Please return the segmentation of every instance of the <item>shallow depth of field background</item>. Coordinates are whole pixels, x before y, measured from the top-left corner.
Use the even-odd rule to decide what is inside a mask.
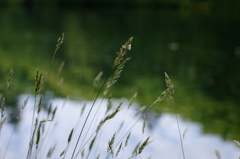
[[[214,0],[208,1],[185,1],[179,2],[170,0],[154,1],[100,1],[84,1],[80,2],[60,0],[50,1],[18,1],[6,0],[0,2],[0,101],[4,96],[11,116],[6,127],[11,131],[11,127],[24,121],[24,116],[20,117],[19,121],[14,118],[14,109],[18,107],[24,95],[33,93],[34,83],[34,75],[37,69],[45,71],[49,69],[52,57],[58,37],[65,31],[65,39],[55,58],[46,88],[41,93],[47,95],[50,101],[59,98],[65,99],[68,95],[70,100],[79,101],[86,100],[91,101],[95,96],[98,90],[92,90],[92,81],[99,72],[103,70],[103,78],[108,77],[112,72],[112,64],[120,48],[129,38],[133,36],[132,49],[128,54],[132,58],[125,68],[119,80],[111,90],[113,97],[117,99],[130,99],[134,93],[138,91],[138,96],[135,102],[137,106],[150,105],[160,94],[166,88],[164,80],[164,72],[168,73],[174,85],[175,91],[175,103],[183,124],[182,131],[188,124],[189,128],[186,137],[186,156],[193,154],[192,149],[201,151],[196,155],[202,158],[215,158],[214,149],[218,148],[225,158],[231,159],[240,157],[240,150],[231,140],[240,140],[240,30],[240,2],[227,0],[220,3]],[[170,121],[174,126],[174,110],[167,98],[164,102],[152,108],[153,114],[148,117],[149,129],[158,134],[160,139],[170,139],[160,143],[152,143],[158,145],[176,142],[177,146],[169,150],[169,156],[163,154],[163,158],[179,158],[180,149],[177,132],[174,141],[162,134],[158,128],[165,128],[162,132],[166,132],[169,127],[164,127],[164,123],[160,124],[156,120]],[[11,67],[14,71],[11,89],[7,90],[6,83]],[[61,74],[57,74],[60,64],[64,65]],[[154,158],[161,157],[152,152],[150,148],[149,153]],[[64,79],[60,89],[57,88],[61,79]],[[14,150],[10,143],[9,151]],[[173,150],[177,156],[171,156]],[[205,150],[207,144],[212,146]],[[4,142],[0,147],[5,147]]]

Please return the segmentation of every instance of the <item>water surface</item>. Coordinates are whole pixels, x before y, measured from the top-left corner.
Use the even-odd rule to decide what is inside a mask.
[[[151,143],[150,143],[139,157],[144,159],[151,156],[152,159],[163,158],[169,159],[182,158],[180,153],[181,153],[179,137],[175,116],[168,113],[157,114],[150,111],[147,115],[147,121],[145,131],[146,132],[142,133],[143,119],[139,120],[131,130],[131,134],[128,145],[122,149],[117,158],[127,158],[131,156],[134,148],[140,140],[142,143],[149,135]],[[39,152],[37,152],[38,157],[45,158],[50,147],[57,146],[51,158],[59,158],[60,153],[66,148],[68,136],[72,128],[75,128],[75,133],[67,153],[66,158],[70,158],[79,133],[85,119],[93,101],[79,100],[68,100],[59,98],[55,98],[47,102],[47,106],[51,103],[54,107],[57,107],[57,111],[54,122],[45,123],[45,132],[42,136],[40,141]],[[183,141],[186,158],[205,159],[210,159],[215,158],[215,149],[219,150],[223,158],[234,159],[238,158],[240,154],[240,149],[231,141],[225,141],[217,135],[214,135],[203,133],[202,126],[189,120],[185,120],[179,115],[179,122],[182,132],[188,127],[187,132]],[[100,154],[102,159],[108,155],[107,150],[108,142],[114,133],[117,133],[114,146],[116,145],[128,131],[131,126],[138,120],[141,115],[135,116],[136,113],[139,108],[139,104],[135,103],[128,109],[129,100],[124,99],[113,99],[113,111],[119,103],[123,102],[121,110],[116,116],[102,127],[100,135],[94,144],[92,153],[90,153],[89,158],[93,158]],[[8,124],[3,126],[1,136],[1,145],[2,155],[6,147],[7,143],[13,130],[13,126],[16,126],[5,157],[9,159],[18,158],[25,158],[27,153],[31,124],[34,101],[34,98],[31,96],[25,109],[20,114],[20,122],[16,125]],[[86,145],[82,143],[85,143],[89,137],[93,137],[97,125],[104,116],[106,111],[107,99],[98,99],[92,110],[92,114],[89,119],[89,121],[93,118],[93,114],[97,111],[98,112],[90,128],[91,121],[87,123],[85,130],[89,128],[89,132],[83,131],[83,136],[85,136],[85,141],[83,141],[81,137],[79,146],[86,148],[85,149],[85,158],[87,154],[90,140]],[[21,107],[21,106],[28,95],[20,95],[18,102],[18,106]],[[42,109],[40,119],[47,119],[47,112]],[[86,108],[81,116],[81,111],[84,104],[86,104]],[[119,128],[122,122],[124,123],[122,129]],[[123,140],[125,143],[126,137]]]
[[[138,92],[137,102],[142,106],[151,104],[165,88],[164,72],[168,73],[174,85],[175,91],[175,102],[177,110],[184,120],[194,121],[202,126],[201,130],[205,133],[213,135],[220,135],[223,140],[240,140],[239,100],[240,96],[239,53],[240,48],[239,37],[240,19],[239,14],[228,12],[186,12],[151,10],[113,10],[109,9],[101,10],[63,10],[51,9],[33,10],[11,9],[0,9],[0,32],[1,36],[0,43],[0,100],[5,96],[7,105],[16,108],[18,95],[25,93],[33,93],[35,73],[37,69],[46,73],[51,69],[48,81],[44,85],[42,92],[49,91],[55,92],[56,96],[64,97],[68,96],[75,97],[82,97],[90,99],[97,93],[91,94],[93,78],[102,70],[104,79],[113,73],[112,66],[116,53],[128,38],[133,37],[132,49],[127,55],[133,59],[126,65],[119,81],[111,90],[114,97],[119,98],[124,97],[130,99],[133,93]],[[168,105],[168,100],[167,99],[163,105],[152,108],[157,114],[174,113],[173,107]],[[57,53],[53,64],[51,61],[57,39],[65,31],[65,41]],[[6,83],[11,67],[15,71],[11,87],[7,90]],[[63,61],[64,65],[61,74],[57,71]],[[59,83],[64,80],[60,90],[58,89]]]

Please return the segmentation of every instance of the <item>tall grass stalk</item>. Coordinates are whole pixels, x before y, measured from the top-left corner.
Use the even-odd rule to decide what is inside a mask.
[[[27,158],[31,159],[32,157],[32,150],[35,138],[35,134],[37,130],[36,142],[37,146],[36,148],[38,148],[38,146],[37,142],[39,142],[40,138],[40,129],[42,125],[41,126],[41,122],[39,126],[39,115],[41,108],[41,103],[39,105],[37,112],[38,115],[36,119],[35,116],[35,112],[37,108],[36,107],[37,97],[40,92],[40,91],[42,88],[42,86],[43,82],[47,82],[48,78],[49,75],[52,67],[53,61],[58,50],[63,42],[64,38],[64,33],[62,33],[62,35],[58,38],[55,50],[50,64],[50,67],[44,80],[43,76],[43,72],[39,73],[38,68],[35,75],[35,81],[34,98],[34,108],[32,116],[32,120],[31,129],[29,145],[28,151]],[[42,98],[41,100],[40,98],[40,103],[41,102]],[[35,125],[34,123],[35,120]]]
[[[42,84],[43,73],[39,73],[38,68],[35,75],[35,81],[34,98],[34,105],[32,117],[32,121],[31,128],[29,144],[28,153],[27,158],[33,158],[31,157],[32,155],[32,148],[33,148],[35,132],[36,132],[38,124],[38,118],[35,118],[35,112],[37,108],[36,109],[37,105],[37,96],[40,92]],[[38,111],[38,115],[40,110],[40,108]],[[35,120],[35,125],[34,123]]]
[[[93,138],[92,141],[92,147],[94,142],[95,144],[95,140],[98,134],[98,133],[95,132],[93,133],[92,134],[87,140],[85,143],[85,141],[88,133],[98,113],[103,101],[103,99],[102,97],[100,104],[99,104],[97,109],[94,115],[93,116],[93,117],[87,130],[83,139],[82,143],[81,143],[79,151],[81,150],[83,150],[83,149],[88,142],[90,141],[93,136],[95,137]],[[96,85],[94,85],[94,83],[97,81],[95,80],[99,81],[102,75],[102,72],[100,72],[95,79],[94,79],[93,87],[96,87]],[[90,151],[87,156],[87,159],[90,154]],[[84,105],[83,109],[85,109],[85,106],[87,105]],[[81,152],[78,152],[78,153],[79,154]],[[82,114],[82,111],[81,112]],[[94,135],[95,133],[95,136]]]
[[[133,38],[131,38],[121,47],[117,57],[114,62],[113,67],[117,67],[116,71],[115,71],[113,76],[112,76],[108,79],[105,80],[102,85],[97,94],[91,107],[86,118],[82,127],[76,143],[72,154],[71,159],[73,159],[75,153],[84,129],[87,122],[92,111],[93,106],[95,105],[96,101],[98,98],[102,90],[106,83],[106,87],[103,94],[104,94],[105,97],[108,93],[111,86],[116,83],[121,74],[126,63],[126,62],[130,60],[130,58],[125,58],[124,60],[124,55],[126,55],[127,50],[130,50],[131,48],[131,43]]]
[[[182,155],[183,155],[183,159],[185,159],[185,155],[184,150],[183,141],[181,133],[181,129],[180,128],[178,116],[176,107],[173,96],[174,96],[174,87],[169,77],[165,71],[165,78],[167,89],[168,93],[169,91],[169,96],[172,102],[174,108],[175,114],[176,119],[178,128],[179,137],[181,145]]]
[[[116,134],[117,133],[114,133],[111,139],[111,140],[108,141],[108,153],[111,154],[111,155],[114,159],[114,154],[113,145],[115,140]]]
[[[183,145],[182,139],[181,132],[178,119],[176,108],[174,104],[174,99],[173,97],[174,93],[174,89],[170,79],[166,72],[165,75],[165,80],[167,88],[167,89],[163,91],[151,105],[145,108],[139,110],[141,111],[138,112],[142,112],[142,113],[139,118],[135,121],[125,134],[119,140],[114,148],[115,149],[122,141],[131,131],[136,124],[143,118],[144,118],[145,114],[156,104],[162,102],[165,97],[168,93],[170,98],[173,103],[175,111],[176,121],[177,119],[178,130],[181,146],[182,154],[184,159],[185,159],[185,157]]]
[[[62,110],[61,108],[59,111],[58,110],[58,106],[55,106],[55,108],[52,108],[52,104],[51,103],[48,109],[47,118],[47,119],[42,120],[42,122],[46,122],[50,121],[50,122],[47,127],[45,131],[45,136],[40,140],[42,141],[40,146],[39,147],[38,151],[42,153],[45,151],[49,151],[48,152],[47,154],[51,156],[51,155],[55,149],[56,145],[54,145],[48,150],[46,150],[46,146],[49,144],[50,140],[49,138],[50,138],[53,133],[54,128],[56,127],[56,122],[52,122],[55,121],[56,121],[59,116],[60,114],[61,116]],[[69,98],[68,96],[64,101],[62,105],[60,106],[63,108],[68,100]],[[70,144],[69,142],[68,146]],[[58,113],[56,112],[58,111]]]
[[[1,102],[1,114],[0,129],[0,140],[1,138],[2,132],[2,128],[6,120],[5,116],[4,118],[5,112],[5,97],[2,97]],[[2,150],[0,147],[0,155],[3,156],[5,155],[3,153],[2,155]]]
[[[74,155],[75,155],[76,149],[78,145],[84,129],[86,125],[87,122],[92,110],[94,105],[95,105],[96,101],[98,98],[107,80],[105,80],[97,94],[97,95],[94,100],[90,109],[85,120],[84,119],[84,123],[79,134],[78,138],[73,151],[72,154],[71,159],[73,159]]]
[[[1,102],[1,113],[0,128],[0,140],[1,138],[1,130],[3,125],[4,125],[6,118],[4,117],[5,115],[6,101],[5,102],[7,94],[6,95],[2,97]],[[7,91],[12,83],[13,75],[14,72],[12,68],[11,68],[9,72],[7,83]],[[0,150],[1,152],[1,148]]]
[[[113,149],[116,149],[118,145],[122,142],[125,137],[127,136],[127,139],[125,143],[125,148],[127,144],[127,142],[129,139],[131,132],[133,128],[140,120],[141,119],[144,117],[147,112],[148,111],[149,111],[152,106],[157,103],[155,100],[155,102],[144,110],[142,114],[131,126],[128,130],[128,132],[127,130],[124,134],[116,144]],[[159,100],[158,98],[157,100]]]
[[[66,147],[60,152],[58,152],[59,158],[66,158],[70,150],[71,159],[77,158],[79,154],[83,158],[89,158],[92,153],[96,158],[100,158],[100,154],[93,154],[93,149],[100,141],[101,136],[108,124],[118,114],[122,107],[122,101],[114,110],[110,89],[119,79],[127,63],[131,58],[126,56],[127,51],[131,50],[131,44],[133,39],[131,36],[120,49],[114,62],[112,68],[113,73],[104,80],[95,97],[85,117],[82,122],[82,115],[87,104],[84,104],[80,113],[79,121],[77,121],[76,126],[72,128],[68,136]],[[42,72],[37,69],[35,76],[35,85],[33,94],[34,98],[34,102],[31,123],[29,144],[26,158],[29,159],[38,158],[45,151],[47,151],[47,158],[51,158],[55,150],[57,145],[50,145],[50,148],[47,150],[48,140],[54,128],[52,121],[55,121],[56,115],[60,114],[57,106],[54,108],[51,103],[47,109],[47,117],[44,119],[41,114],[44,96],[40,94],[43,88],[43,84],[48,80],[54,59],[64,39],[64,34],[63,32],[57,41],[56,47],[46,77]],[[178,127],[178,131],[181,143],[181,149],[183,157],[185,159],[184,149],[182,141],[185,135],[185,131],[181,136],[181,134],[176,107],[174,101],[174,90],[173,85],[167,73],[165,73],[165,80],[167,88],[161,93],[151,105],[141,107],[136,114],[137,118],[130,126],[129,128],[120,135],[119,131],[122,131],[122,127],[124,124],[124,118],[121,124],[111,138],[109,139],[106,151],[107,158],[109,157],[116,158],[121,151],[123,157],[124,149],[128,148],[128,143],[131,137],[132,130],[141,119],[143,120],[142,129],[142,141],[138,142],[133,151],[132,157],[140,158],[143,151],[150,142],[150,137],[148,137],[144,140],[146,124],[146,114],[154,105],[160,103],[168,94],[174,107],[175,114]],[[102,106],[103,100],[108,98],[108,103],[106,106],[106,110],[103,118],[97,121],[95,116],[99,115],[100,109]],[[5,117],[4,115],[5,109],[5,97],[3,97],[1,101],[1,113],[0,138],[1,136],[1,126],[3,125]],[[97,88],[103,74],[102,70],[96,77],[93,82],[93,89]],[[12,82],[13,70],[11,68],[7,82],[7,89],[9,88]],[[137,96],[137,91],[129,101],[126,112],[127,112]],[[65,63],[62,62],[58,70],[57,75],[59,76]],[[21,112],[24,109],[30,96],[28,96],[22,105]],[[64,78],[61,78],[56,91],[60,90]],[[98,100],[102,92],[103,94],[100,104],[96,106],[96,101]],[[5,157],[12,135],[11,136],[7,148],[3,155],[1,150],[1,156]],[[93,123],[96,125],[94,130],[90,132]],[[97,106],[96,111],[93,115],[93,107]],[[83,125],[78,129],[80,121]],[[72,140],[74,136],[78,140]],[[93,117],[90,122],[90,116]],[[52,122],[47,125],[46,122]],[[72,143],[73,149],[70,149]],[[91,124],[87,127],[87,123]],[[80,151],[76,151],[78,147]],[[15,131],[15,127],[13,131]],[[86,134],[84,134],[86,130]]]
[[[68,152],[67,151],[68,149],[71,141],[72,139],[73,134],[74,130],[74,129],[73,127],[68,137],[68,142],[66,150],[65,148],[65,152]],[[65,153],[63,158],[67,157],[66,156],[66,154],[67,153]]]
[[[14,127],[12,131],[9,139],[7,145],[6,149],[4,153],[3,158],[4,159],[8,150],[10,143],[12,139],[12,137],[16,130],[17,126],[18,125],[14,125]],[[19,114],[16,118],[19,122],[20,115],[26,106],[30,96],[28,95],[26,99],[25,99],[23,104],[22,104],[20,113]]]
[[[1,131],[2,127],[4,124],[7,118],[8,117],[3,117],[5,116],[6,100],[5,102],[6,97],[3,97],[2,96],[1,110],[1,114],[0,129],[0,140],[1,138]],[[14,71],[12,67],[9,72],[7,83],[7,93],[4,95],[7,96],[8,91],[10,86],[12,83],[13,75]],[[12,136],[16,129],[16,127],[15,125],[11,133],[10,137],[8,141],[7,146],[4,153],[3,152],[3,157],[4,159],[7,152],[8,148],[12,138]],[[2,157],[2,150],[0,147],[0,151]],[[18,118],[17,116],[16,118]]]
[[[60,48],[60,47],[62,44],[64,40],[65,35],[64,31],[61,36],[58,38],[55,49],[54,54],[53,54],[49,69],[47,73],[46,77],[45,81],[46,79],[45,83],[47,81],[51,71],[53,63],[54,60],[57,52]],[[60,66],[58,72],[58,76],[62,70],[63,65],[64,67],[64,62],[62,62]]]

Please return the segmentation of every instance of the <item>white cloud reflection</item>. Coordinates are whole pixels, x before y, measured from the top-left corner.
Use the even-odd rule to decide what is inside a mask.
[[[177,159],[182,158],[179,138],[175,116],[167,113],[157,116],[153,114],[148,114],[147,119],[151,120],[147,122],[147,128],[151,125],[155,125],[152,129],[146,129],[144,134],[142,134],[142,121],[140,121],[133,127],[128,146],[121,152],[117,158],[122,158],[126,159],[131,156],[133,150],[138,141],[144,141],[149,135],[151,143],[143,151],[140,157],[142,159],[146,159],[151,156],[151,159]],[[66,159],[70,158],[79,133],[85,118],[91,106],[92,101],[78,101],[68,100],[64,106],[63,105],[65,99],[54,99],[50,101],[54,107],[57,106],[58,108],[56,116],[56,122],[50,122],[46,123],[45,131],[49,131],[47,136],[42,136],[43,145],[38,153],[39,158],[46,158],[46,154],[50,147],[56,144],[56,148],[52,158],[59,158],[59,154],[66,148],[68,136],[72,128],[76,127],[80,118],[79,127],[76,130],[69,148],[66,155]],[[222,140],[219,136],[215,135],[202,134],[200,125],[187,121],[185,121],[180,118],[180,126],[183,133],[186,126],[189,125],[187,133],[183,142],[184,146],[185,154],[186,159],[212,159],[216,157],[214,152],[216,148],[220,151],[222,158],[229,159],[237,159],[240,155],[240,149],[231,142]],[[89,159],[95,158],[101,152],[100,158],[106,158],[107,152],[107,145],[113,134],[117,131],[117,137],[115,141],[116,144],[136,121],[139,118],[134,116],[138,108],[138,104],[134,104],[131,109],[127,110],[128,101],[119,99],[113,102],[116,107],[122,100],[126,106],[122,108],[119,114],[107,123],[105,123],[101,130],[102,132],[95,144],[94,149],[90,155]],[[31,97],[21,116],[21,120],[13,136],[5,157],[7,159],[26,158],[31,126],[32,110],[34,99]],[[99,111],[97,109],[102,99],[98,99],[90,116],[92,118],[94,113],[98,111],[98,113],[92,125],[87,134],[86,133],[90,123],[88,122],[82,137],[82,139],[86,135],[87,140],[95,131],[95,129],[105,114],[105,107],[107,103],[107,100],[103,100]],[[3,156],[13,128],[12,125],[5,124],[2,129],[0,144],[1,148],[1,156]],[[19,105],[20,107],[27,97],[25,94],[19,97]],[[83,115],[80,117],[80,111],[85,102],[87,102],[87,105]],[[81,140],[78,144],[86,148],[85,153],[87,155],[88,145],[84,146],[80,143],[86,143]],[[124,125],[119,132],[118,129],[124,119]],[[46,113],[44,113],[40,116],[45,120]],[[54,127],[54,129],[46,129],[49,127]],[[115,151],[117,151],[118,145]],[[79,155],[78,158],[82,158]]]

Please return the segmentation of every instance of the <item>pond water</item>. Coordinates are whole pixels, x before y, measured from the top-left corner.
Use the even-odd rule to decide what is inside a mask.
[[[114,71],[112,67],[116,54],[127,39],[133,36],[132,49],[127,54],[131,59],[124,69],[119,80],[111,89],[113,97],[119,99],[123,97],[130,99],[133,93],[138,92],[135,107],[147,105],[156,99],[166,88],[164,78],[164,72],[167,72],[174,85],[175,93],[174,98],[177,112],[181,118],[180,124],[182,132],[189,123],[189,129],[184,142],[187,158],[209,158],[214,157],[214,149],[218,148],[225,158],[237,158],[237,148],[233,146],[232,140],[240,140],[240,100],[240,39],[240,14],[228,12],[188,12],[169,10],[151,10],[137,9],[133,10],[109,9],[76,10],[44,9],[26,10],[18,8],[0,9],[0,70],[0,104],[5,96],[7,108],[15,110],[20,105],[24,97],[20,94],[33,94],[35,73],[37,69],[45,75],[49,73],[48,80],[42,85],[41,94],[50,91],[55,94],[51,102],[55,105],[59,105],[64,102],[56,97],[63,98],[67,96],[75,98],[93,99],[96,93],[92,88],[92,81],[101,70],[104,78],[111,76]],[[141,131],[135,135],[142,140],[148,137],[147,133],[151,133],[153,141],[142,155],[143,159],[151,153],[154,159],[156,154],[162,154],[163,158],[178,158],[180,151],[175,116],[173,107],[168,105],[168,99],[160,106],[153,107],[154,115],[148,115],[148,126],[151,130],[146,130],[146,134],[141,135]],[[80,108],[85,101],[75,101],[69,100],[61,112],[67,112],[64,118],[56,118],[63,123],[62,127],[54,130],[60,130],[52,138],[65,143],[57,145],[57,155],[66,145],[67,140],[58,140],[63,136],[67,137],[73,126],[79,118],[78,114]],[[18,144],[27,144],[30,128],[26,122],[30,122],[31,106],[27,106],[23,112],[18,125],[18,120],[8,119],[12,123],[16,124],[16,132],[21,133],[22,139],[14,135],[7,156],[16,155],[11,152],[19,149]],[[53,62],[51,62],[57,39],[65,31],[64,41],[57,53]],[[12,131],[12,126],[8,124],[1,130],[8,132],[1,134],[1,140],[6,140],[2,146],[6,148],[6,142],[10,139],[4,136]],[[11,67],[14,71],[11,87],[7,88],[6,83],[9,79],[8,73]],[[127,113],[125,119],[137,120],[130,114],[135,112],[131,109]],[[124,150],[128,155],[127,151],[131,151],[136,144],[135,139],[130,148]],[[18,153],[25,156],[26,150],[23,150]],[[141,127],[140,121],[134,128]],[[106,150],[106,142],[102,151]],[[98,150],[101,151],[102,146],[98,146]],[[121,113],[126,110],[123,106]],[[21,146],[22,150],[28,146]],[[107,142],[113,133],[113,132],[108,137]],[[67,155],[71,154],[70,149]],[[92,102],[88,100],[88,105]]]
[[[147,119],[145,131],[146,132],[142,133],[143,121],[142,117],[136,124],[136,122],[141,115],[135,116],[139,108],[139,104],[135,103],[128,109],[129,101],[125,99],[112,99],[113,107],[111,113],[122,101],[123,103],[120,112],[112,119],[103,126],[90,154],[88,158],[95,158],[98,154],[102,154],[100,158],[104,158],[108,155],[107,150],[108,141],[109,141],[114,133],[117,133],[114,145],[115,147],[132,126],[131,133],[128,145],[124,147],[116,158],[126,158],[131,157],[133,150],[140,140],[142,142],[150,135],[150,144],[143,151],[139,158],[145,159],[149,157],[153,159],[162,158],[171,159],[182,158],[181,153],[180,143],[175,116],[172,114],[164,113],[160,115],[152,112],[147,113],[146,117]],[[93,101],[79,100],[69,100],[57,98],[47,101],[46,105],[50,105],[50,103],[55,107],[57,107],[57,112],[55,116],[54,121],[45,123],[45,131],[42,135],[38,152],[36,152],[38,158],[46,158],[49,149],[55,145],[56,145],[55,150],[52,155],[52,158],[59,158],[60,153],[66,148],[69,134],[73,127],[75,130],[66,155],[66,158],[70,158],[79,133],[83,123],[89,111]],[[231,141],[224,141],[217,135],[206,134],[202,132],[202,126],[189,120],[184,120],[179,114],[179,123],[182,133],[188,127],[186,134],[183,141],[184,149],[186,158],[203,159],[209,159],[216,158],[215,153],[215,148],[220,151],[222,158],[237,159],[240,155],[240,149]],[[17,125],[7,124],[4,125],[1,132],[1,158],[6,150],[7,143],[10,142],[5,158],[11,159],[20,158],[25,158],[27,154],[29,140],[31,128],[32,115],[34,102],[34,97],[31,95],[26,106],[22,112],[20,112],[20,121]],[[98,123],[104,118],[108,101],[107,99],[98,99],[93,107],[92,112],[84,130],[90,130],[88,131],[83,131],[84,142],[81,137],[77,151],[81,147],[85,148],[85,154],[84,158],[86,158],[90,141],[89,138],[92,139]],[[18,99],[18,107],[20,108],[28,96],[29,95],[21,95]],[[47,112],[42,109],[40,119],[47,119]],[[14,126],[16,126],[11,140],[10,141],[10,136],[13,132]],[[86,109],[81,113],[83,105],[86,105]],[[96,116],[91,124],[95,112],[97,112]],[[123,127],[120,130],[120,126],[123,121]],[[126,135],[122,141],[125,142]],[[115,150],[116,153],[119,144]],[[80,158],[81,154],[77,157]]]

